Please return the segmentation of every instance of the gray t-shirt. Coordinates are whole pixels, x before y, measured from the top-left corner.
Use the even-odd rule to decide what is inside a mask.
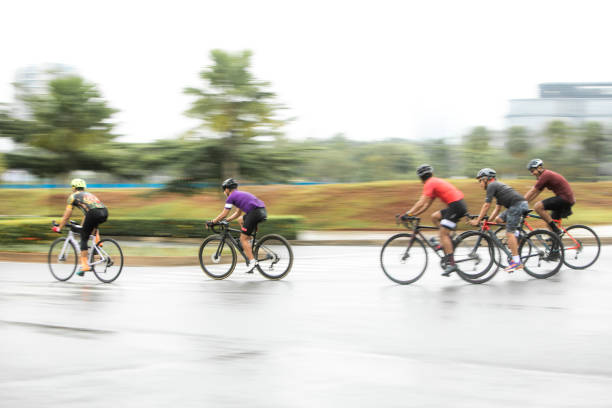
[[[498,181],[493,182],[488,184],[486,191],[486,195],[485,202],[490,203],[492,202],[493,198],[495,198],[498,205],[501,205],[507,208],[521,201],[525,201],[524,197],[517,192],[511,187],[505,184]]]

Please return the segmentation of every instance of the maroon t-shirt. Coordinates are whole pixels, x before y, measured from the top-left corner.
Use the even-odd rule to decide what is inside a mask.
[[[569,202],[574,205],[575,201],[573,192],[567,180],[561,175],[557,173],[550,170],[544,170],[542,174],[538,178],[537,182],[534,187],[541,192],[545,187],[552,191],[556,195]]]

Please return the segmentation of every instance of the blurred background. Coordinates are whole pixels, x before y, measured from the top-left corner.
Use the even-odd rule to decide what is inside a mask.
[[[204,212],[206,199],[166,211],[147,209],[152,216],[167,217],[169,213],[208,218],[222,199],[217,188],[220,181],[231,176],[250,186],[283,185],[293,188],[280,191],[254,186],[273,206],[272,211],[321,219],[309,227],[330,227],[324,220],[337,218],[301,198],[296,206],[280,205],[294,196],[325,195],[322,201],[343,207],[342,195],[361,196],[337,226],[372,228],[381,220],[355,222],[376,210],[377,201],[389,201],[388,213],[405,210],[420,192],[414,168],[425,161],[433,165],[437,176],[455,179],[472,194],[474,207],[482,201],[481,193],[469,182],[481,167],[494,167],[502,179],[514,180],[523,193],[533,181],[524,165],[535,156],[576,184],[578,200],[597,214],[593,221],[602,221],[597,206],[605,201],[612,172],[612,82],[606,48],[606,2],[585,2],[579,9],[554,2],[491,4],[480,1],[403,5],[395,2],[314,4],[292,8],[279,1],[234,2],[230,5],[180,1],[171,10],[154,3],[145,8],[109,1],[102,7],[65,0],[51,6],[41,0],[8,5],[0,35],[13,39],[4,51],[0,75],[0,216],[48,216],[61,211],[69,179],[81,176],[93,188],[152,188],[132,211],[108,191],[116,214],[134,216],[158,193],[178,202],[183,194],[210,195],[214,203]],[[370,197],[348,183],[382,182],[364,190],[377,193]],[[32,195],[31,188],[48,188],[44,195]],[[328,185],[343,182],[344,194]],[[134,190],[132,197],[143,197],[142,190]],[[600,182],[601,189],[590,188],[592,182]],[[591,195],[601,190],[604,198]]]

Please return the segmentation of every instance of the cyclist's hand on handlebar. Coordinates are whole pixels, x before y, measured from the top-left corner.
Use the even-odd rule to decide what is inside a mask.
[[[209,229],[216,224],[211,220],[207,221],[206,222],[206,228]]]

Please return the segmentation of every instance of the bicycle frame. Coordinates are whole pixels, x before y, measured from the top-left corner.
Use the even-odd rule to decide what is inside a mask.
[[[581,246],[577,239],[574,238],[562,225],[562,219],[553,219],[552,220],[562,232],[562,234],[569,238],[575,246],[564,248],[570,250],[579,249]],[[535,229],[527,222],[526,218],[543,219],[541,216],[533,214],[528,214],[525,218],[523,223],[525,227],[531,231]]]
[[[420,226],[420,219],[416,219],[408,222],[402,221],[401,222],[406,228],[412,232],[412,235],[405,253],[408,253],[412,246],[417,236],[441,259],[444,257],[441,255],[438,252],[428,239],[422,234],[421,230],[439,230],[439,227],[429,226]]]
[[[95,236],[90,234],[90,240],[93,242],[88,253],[88,265],[93,266],[106,262],[108,255],[104,250],[95,244]],[[62,247],[62,249],[59,255],[60,259],[64,257],[69,244],[69,243],[73,244],[76,248],[80,248],[80,243],[76,240],[74,231],[72,230],[73,225],[71,225],[67,236]],[[93,257],[94,251],[99,255],[100,259],[95,262],[91,262]]]
[[[227,240],[235,247],[242,256],[246,262],[248,262],[248,258],[243,249],[240,241],[231,234],[232,232],[240,234],[242,231],[235,229],[231,228],[227,225],[221,225],[213,225],[212,228],[213,232],[217,233],[222,236],[221,242],[215,254],[215,258],[219,258],[222,254],[224,246]],[[256,236],[257,232],[255,231],[252,236],[251,248],[254,249],[256,241]],[[219,232],[215,231],[215,227],[220,227],[223,229]]]

